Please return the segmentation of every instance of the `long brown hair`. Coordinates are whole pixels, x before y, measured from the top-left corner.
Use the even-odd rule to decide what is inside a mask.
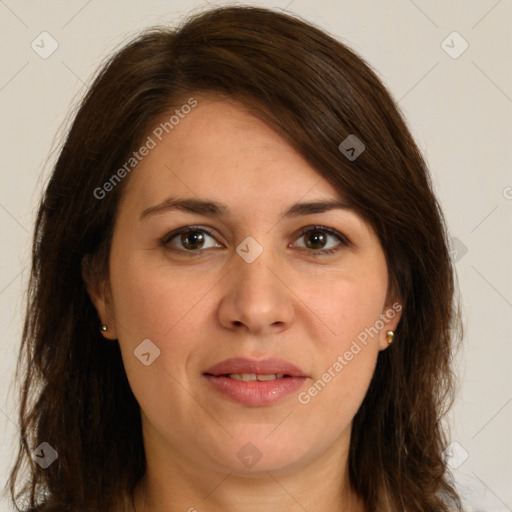
[[[18,456],[9,481],[12,500],[38,510],[69,511],[101,510],[105,512],[128,509],[133,488],[146,470],[139,407],[131,391],[117,343],[106,343],[98,331],[98,317],[85,288],[81,266],[89,261],[88,270],[108,278],[108,262],[114,219],[127,177],[99,200],[94,191],[102,187],[139,147],[156,120],[192,94],[213,93],[237,99],[281,133],[325,179],[339,191],[374,228],[386,256],[391,285],[403,300],[403,312],[392,347],[380,353],[370,388],[353,422],[349,459],[350,483],[371,511],[434,511],[461,510],[444,458],[446,442],[441,420],[452,400],[453,380],[450,365],[455,333],[460,332],[459,314],[454,300],[455,282],[443,217],[432,189],[428,170],[395,102],[379,79],[362,58],[323,31],[295,17],[262,8],[230,7],[211,10],[191,17],[178,29],[156,28],[143,33],[107,60],[79,107],[40,204],[34,233],[32,270],[18,371],[23,378],[20,414],[21,439]],[[44,441],[55,449],[59,457],[45,470],[32,460],[31,452]],[[351,134],[365,144],[363,153],[351,160],[338,147]],[[18,486],[23,466],[28,465],[29,480]]]

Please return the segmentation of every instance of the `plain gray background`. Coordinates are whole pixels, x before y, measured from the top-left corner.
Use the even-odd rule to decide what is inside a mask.
[[[512,511],[512,443],[509,436],[512,419],[511,343],[512,283],[510,268],[512,249],[512,175],[511,171],[512,75],[510,66],[512,7],[510,0],[441,1],[411,0],[304,0],[262,1],[251,4],[289,10],[317,24],[358,52],[376,70],[400,106],[432,172],[435,187],[446,214],[454,251],[467,331],[464,346],[457,359],[460,382],[459,397],[450,417],[453,443],[449,458],[468,511]],[[114,0],[58,0],[38,1],[0,0],[0,44],[1,177],[0,210],[1,231],[0,288],[2,337],[0,347],[0,478],[3,486],[14,457],[17,432],[17,407],[12,381],[22,325],[25,288],[29,271],[31,234],[37,200],[54,158],[71,109],[82,95],[103,58],[140,29],[157,24],[175,24],[192,11],[229,2]],[[1,500],[0,511],[8,510],[7,501]],[[51,55],[52,45],[59,45]]]

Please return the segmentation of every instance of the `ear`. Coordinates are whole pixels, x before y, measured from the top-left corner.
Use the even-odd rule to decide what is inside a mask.
[[[97,265],[92,256],[88,254],[82,258],[81,265],[82,276],[89,296],[98,314],[99,319],[98,328],[103,336],[108,339],[113,340],[117,339],[117,332],[115,319],[113,311],[110,288],[105,279],[100,277],[97,271]],[[101,331],[100,328],[103,324],[107,326],[107,331]]]
[[[379,334],[379,349],[384,350],[388,348],[390,344],[388,340],[387,332],[391,331],[395,332],[401,318],[403,308],[402,304],[403,302],[400,297],[395,296],[388,300],[387,300],[380,316],[380,319],[383,324]]]

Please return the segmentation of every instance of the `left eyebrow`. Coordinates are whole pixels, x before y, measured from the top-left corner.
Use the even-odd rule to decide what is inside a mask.
[[[148,208],[143,211],[140,216],[141,220],[149,216],[167,211],[180,210],[192,213],[215,217],[227,216],[229,208],[226,204],[211,200],[192,198],[178,198],[170,197],[156,205]],[[289,218],[325,212],[336,209],[341,209],[355,211],[354,207],[343,201],[339,200],[323,200],[311,202],[296,203],[291,206],[281,215],[281,219],[287,217]]]

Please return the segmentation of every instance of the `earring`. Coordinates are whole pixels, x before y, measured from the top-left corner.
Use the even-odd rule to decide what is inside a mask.
[[[391,345],[393,343],[394,335],[394,331],[390,330],[388,330],[386,334],[387,334],[387,339],[388,345]]]
[[[102,324],[100,329],[102,332],[106,332],[108,329],[107,325],[106,324]]]

